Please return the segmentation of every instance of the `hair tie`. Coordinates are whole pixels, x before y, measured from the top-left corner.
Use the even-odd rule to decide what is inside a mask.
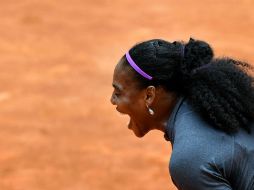
[[[203,65],[199,67],[192,70],[191,73],[193,76],[195,74],[200,70],[210,67],[212,64],[210,63]]]
[[[186,45],[182,44],[181,49],[181,55],[182,63],[184,61],[185,51],[185,46]]]

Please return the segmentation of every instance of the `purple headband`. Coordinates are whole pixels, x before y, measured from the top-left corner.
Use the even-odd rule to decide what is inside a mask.
[[[136,64],[132,59],[128,51],[126,54],[126,58],[128,62],[135,71],[136,71],[145,78],[149,79],[147,80],[152,80],[152,77],[146,73],[136,65]]]

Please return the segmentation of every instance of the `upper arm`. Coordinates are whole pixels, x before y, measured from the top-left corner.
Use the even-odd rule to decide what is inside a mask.
[[[211,163],[203,167],[202,165],[200,168],[200,186],[203,187],[199,189],[205,189],[224,190],[232,190],[231,184],[229,182],[226,178],[225,175],[221,169],[215,163]]]
[[[181,164],[183,164],[183,165],[177,168],[173,169],[172,174],[172,179],[177,187],[182,190],[232,190],[232,188],[229,182],[224,175],[220,168],[215,165],[212,164],[202,165],[199,167],[195,164],[197,162],[194,160],[188,160],[189,164],[186,162]]]

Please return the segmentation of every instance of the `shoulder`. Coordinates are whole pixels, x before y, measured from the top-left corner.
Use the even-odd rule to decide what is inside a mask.
[[[210,186],[211,184],[217,186],[230,187],[230,184],[242,184],[242,179],[250,182],[254,174],[254,131],[250,134],[243,130],[241,130],[237,133],[233,135],[228,134],[211,126],[197,114],[185,100],[178,109],[178,110],[174,117],[174,121],[171,125],[173,137],[172,140],[173,149],[170,162],[170,172],[173,180],[180,186],[184,184],[188,187],[194,183],[204,187]]]
[[[198,153],[204,155],[205,153],[211,155],[211,154],[216,155],[214,154],[226,152],[232,154],[233,145],[234,141],[234,136],[228,134],[209,125],[190,105],[187,101],[184,101],[175,117],[175,121],[173,125],[174,133],[174,137],[173,148],[180,148],[184,150],[188,153],[188,152],[192,152],[197,155]]]

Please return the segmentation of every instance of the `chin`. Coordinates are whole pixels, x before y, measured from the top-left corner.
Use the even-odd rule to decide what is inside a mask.
[[[136,137],[141,138],[145,136],[145,134],[138,134],[134,133]]]
[[[145,136],[149,131],[147,128],[142,127],[135,122],[131,119],[130,120],[128,126],[129,129],[132,130],[136,137],[141,138]]]
[[[147,132],[135,131],[133,130],[134,133],[136,137],[141,138],[145,136],[148,132],[147,130]]]

